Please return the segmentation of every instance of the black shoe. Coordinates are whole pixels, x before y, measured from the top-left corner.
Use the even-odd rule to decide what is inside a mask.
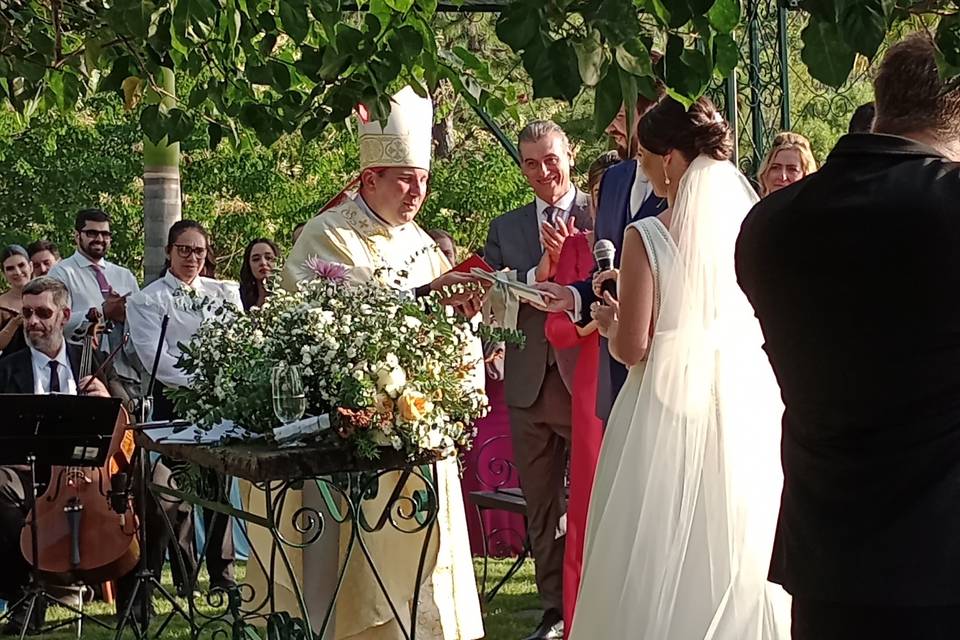
[[[561,613],[553,608],[544,612],[543,617],[538,628],[530,635],[523,640],[562,640],[564,633],[564,624]]]
[[[212,592],[216,590],[221,590],[227,592],[237,587],[237,584],[235,580],[221,578],[216,580],[211,580],[209,586],[209,591]]]

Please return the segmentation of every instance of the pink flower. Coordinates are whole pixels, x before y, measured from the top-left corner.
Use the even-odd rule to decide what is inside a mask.
[[[315,274],[316,278],[321,279],[338,284],[344,283],[347,279],[348,271],[347,267],[341,264],[325,261],[316,256],[311,256],[305,261],[304,266]]]

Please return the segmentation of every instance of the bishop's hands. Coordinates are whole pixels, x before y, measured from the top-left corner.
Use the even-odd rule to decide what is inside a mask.
[[[449,271],[430,282],[430,290],[441,293],[440,301],[445,305],[451,306],[459,314],[469,319],[475,316],[481,309],[486,292],[489,287],[485,282],[469,274],[455,271]]]

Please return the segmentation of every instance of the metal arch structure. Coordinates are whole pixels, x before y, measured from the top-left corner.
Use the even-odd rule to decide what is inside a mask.
[[[797,0],[745,0],[745,24],[737,35],[741,61],[736,70],[719,86],[711,92],[716,102],[721,106],[733,128],[736,141],[734,160],[743,173],[751,178],[755,176],[763,157],[777,133],[791,129],[790,79],[790,46],[787,27],[798,14],[790,14],[797,6]]]

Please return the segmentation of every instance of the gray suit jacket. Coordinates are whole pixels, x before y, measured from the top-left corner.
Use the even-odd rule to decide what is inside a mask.
[[[538,399],[548,365],[548,357],[552,349],[546,339],[544,329],[546,314],[522,302],[518,315],[518,329],[525,334],[525,345],[523,350],[508,344],[505,357],[505,399],[508,406],[519,408],[529,408]],[[538,264],[543,252],[540,243],[539,227],[535,203],[531,203],[495,218],[491,223],[485,248],[484,258],[491,267],[498,270],[505,268],[518,270],[520,280]],[[589,196],[578,190],[571,212],[579,229],[593,228],[589,216]]]

